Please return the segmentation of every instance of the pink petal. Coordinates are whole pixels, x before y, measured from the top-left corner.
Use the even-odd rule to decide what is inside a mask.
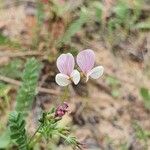
[[[95,60],[95,56],[94,51],[90,49],[86,49],[86,50],[80,52],[77,56],[77,63],[80,68],[84,73],[88,73],[94,66]]]
[[[74,68],[75,64],[74,58],[72,54],[68,53],[66,54],[62,54],[58,57],[57,62],[57,67],[60,72],[69,76],[70,76]]]

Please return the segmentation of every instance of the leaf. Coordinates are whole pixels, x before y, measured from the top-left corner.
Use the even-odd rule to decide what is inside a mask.
[[[95,12],[96,18],[99,22],[102,18],[102,14],[103,6],[101,2],[96,1],[92,3],[92,7],[93,5]]]
[[[126,3],[125,2],[121,2],[121,3],[117,5],[114,9],[114,13],[115,12],[117,17],[123,20],[124,20],[129,13],[128,7]]]
[[[116,86],[120,84],[119,80],[116,78],[112,76],[108,76],[106,79],[107,84],[112,86]]]
[[[111,93],[113,97],[117,97],[115,98],[119,97],[120,93],[118,89],[113,89]]]
[[[40,24],[41,26],[44,20],[44,7],[42,2],[38,1],[37,2],[37,14],[36,15],[39,26]],[[34,23],[34,25],[35,25],[35,24]]]
[[[149,131],[142,128],[139,124],[139,123],[134,121],[133,123],[133,127],[135,131],[135,134],[137,138],[144,141],[145,143],[149,138],[150,136],[150,132]]]
[[[17,42],[11,40],[7,37],[1,34],[0,35],[0,45],[4,45],[14,48],[21,48],[21,45]]]
[[[140,93],[144,101],[144,104],[147,109],[150,109],[150,93],[148,89],[143,87],[140,89]]]
[[[147,101],[147,100],[150,101],[150,94],[148,89],[143,87],[140,89],[140,93],[143,99]]]
[[[13,60],[9,63],[3,67],[0,68],[0,74],[1,74],[8,77],[13,78],[20,78],[22,73],[21,74],[22,64],[23,64],[21,60],[20,59],[17,59]]]
[[[81,28],[84,23],[87,22],[88,18],[88,14],[86,9],[82,8],[81,10],[79,19],[78,19],[71,23],[67,30],[63,36],[63,38],[62,36],[58,42],[59,43],[64,43],[65,44],[70,42],[72,36],[74,36]]]
[[[141,29],[146,30],[150,30],[150,20],[148,21],[137,23],[134,27],[134,29]]]
[[[0,149],[4,149],[8,147],[11,141],[10,142],[10,138],[9,134],[10,134],[8,130],[6,131],[4,131],[0,137]]]
[[[19,148],[19,150],[27,150],[27,137],[25,127],[25,119],[24,121],[22,113],[19,113],[15,111],[15,112],[10,113],[9,118],[9,119],[10,135],[11,139],[15,141],[17,144]]]
[[[6,97],[11,88],[9,85],[4,84],[0,82],[0,97]]]
[[[29,109],[31,108],[34,97],[36,94],[36,90],[39,74],[41,66],[35,58],[30,58],[32,59],[28,59],[26,64],[25,67],[22,77],[22,85],[18,92],[16,100],[17,102],[16,107],[16,111],[21,112],[27,115]]]
[[[70,5],[71,4],[67,3],[64,4],[59,1],[55,0],[57,1],[54,0],[53,3],[53,8],[52,8],[54,12],[55,12],[57,16],[62,17],[63,17],[64,14],[70,11]],[[60,5],[60,3],[61,3],[61,4]],[[72,9],[71,8],[71,10],[72,10]]]

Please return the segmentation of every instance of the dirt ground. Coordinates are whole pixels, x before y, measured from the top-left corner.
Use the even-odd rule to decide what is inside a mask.
[[[96,32],[96,25],[91,25],[83,27],[82,31],[77,33],[73,40],[72,44],[80,51],[87,48],[93,49],[96,54],[96,64],[99,64],[105,67],[104,75],[97,81],[90,80],[86,85],[83,80],[78,86],[70,85],[67,96],[65,96],[65,101],[69,102],[69,111],[62,121],[62,125],[68,123],[72,126],[72,134],[77,136],[78,140],[85,144],[85,150],[146,150],[144,149],[150,150],[150,137],[146,138],[147,145],[145,148],[145,142],[136,135],[142,130],[150,132],[150,110],[146,109],[142,98],[139,91],[142,86],[150,89],[150,73],[149,69],[150,57],[150,31],[136,33],[132,36],[130,36],[124,41],[119,43],[119,45],[115,46],[116,51],[114,52],[111,46],[104,41],[102,32]],[[29,119],[30,121],[32,119],[28,125],[30,128],[31,132],[35,130],[36,122],[42,109],[48,110],[51,106],[60,104],[63,100],[64,97],[63,92],[64,89],[57,86],[54,80],[55,74],[57,73],[57,69],[55,65],[55,61],[49,61],[52,57],[48,56],[51,52],[55,54],[57,49],[53,48],[50,50],[44,51],[44,43],[41,42],[35,52],[28,48],[33,37],[33,33],[36,22],[34,15],[36,10],[34,6],[25,3],[17,5],[11,4],[9,0],[5,2],[1,2],[0,5],[3,9],[0,10],[1,17],[0,18],[0,32],[7,36],[13,41],[21,43],[22,46],[20,51],[15,47],[11,47],[7,45],[0,45],[0,66],[1,68],[13,60],[17,58],[25,60],[27,56],[17,56],[18,52],[23,54],[27,51],[33,52],[33,55],[37,53],[38,60],[42,62],[43,66],[39,81],[39,85],[48,89],[51,89],[58,92],[53,94],[43,93],[38,93],[34,102],[32,112],[33,112]],[[12,98],[10,110],[8,112],[12,109],[15,104],[16,85],[9,94]],[[68,150],[72,148],[60,144],[54,147],[55,150]],[[7,120],[6,115],[0,114],[1,120]],[[92,38],[90,38],[86,35],[91,33]],[[114,39],[120,35],[118,34],[114,35]],[[64,27],[59,26],[60,31]],[[56,56],[52,56],[54,60],[56,60]],[[70,48],[67,45],[65,49]],[[92,26],[95,29],[91,29]],[[21,78],[15,78],[18,80]]]

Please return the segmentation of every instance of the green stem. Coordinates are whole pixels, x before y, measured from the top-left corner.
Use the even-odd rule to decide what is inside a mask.
[[[10,108],[9,101],[9,97],[7,95],[3,98],[5,98],[6,104],[8,108]]]
[[[57,134],[64,139],[66,139],[68,138],[64,135],[60,133]]]
[[[28,143],[28,145],[31,143],[35,136],[38,132],[42,126],[44,124],[40,124],[36,131],[34,133],[31,137]]]
[[[61,98],[63,101],[68,99],[69,97],[69,87],[67,86],[63,88],[65,89],[64,90],[62,95]]]

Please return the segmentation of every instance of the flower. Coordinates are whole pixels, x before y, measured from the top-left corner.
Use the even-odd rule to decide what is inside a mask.
[[[58,57],[57,62],[57,67],[60,72],[60,73],[57,74],[55,78],[57,84],[61,86],[66,86],[70,84],[72,80],[74,84],[78,84],[80,80],[80,73],[76,70],[74,70],[75,62],[73,55],[70,53],[66,53],[68,54],[62,54]]]
[[[58,106],[55,112],[55,117],[60,117],[64,116],[67,111],[68,113],[68,110],[67,110],[69,106],[68,105],[65,101],[62,105]]]
[[[90,49],[88,49],[81,51],[77,56],[77,63],[83,73],[86,77],[86,82],[88,81],[89,77],[94,78],[92,79],[97,79],[101,76],[102,76],[104,70],[103,66],[100,66],[94,67],[95,61],[95,56],[94,51]]]

